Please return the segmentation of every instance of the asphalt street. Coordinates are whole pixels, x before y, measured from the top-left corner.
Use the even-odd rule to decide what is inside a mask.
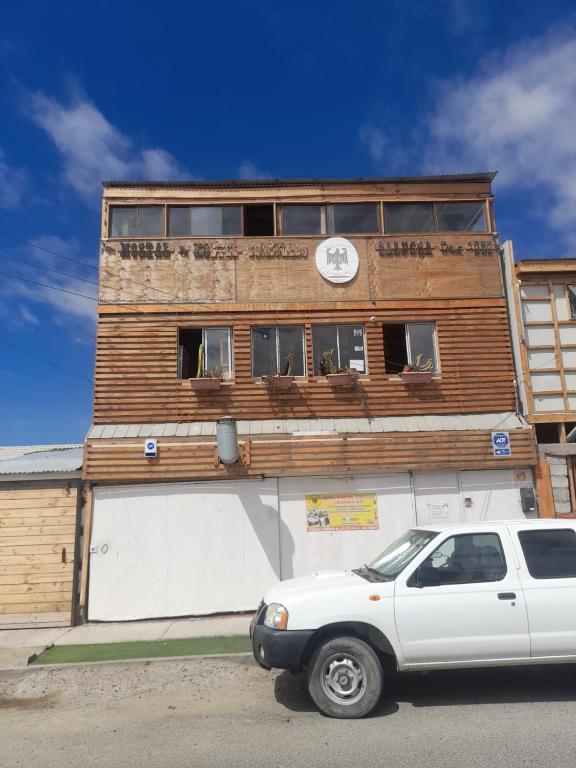
[[[303,678],[284,673],[265,673],[246,657],[175,660],[0,672],[0,766],[70,767],[83,766],[143,768],[224,766],[334,768],[387,766],[413,768],[565,767],[574,765],[576,750],[576,666],[442,672],[393,676],[387,680],[387,694],[373,717],[360,721],[331,720],[318,714],[308,696]]]

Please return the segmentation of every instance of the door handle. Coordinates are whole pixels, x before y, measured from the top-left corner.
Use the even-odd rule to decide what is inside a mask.
[[[515,600],[516,598],[516,594],[512,592],[502,592],[497,595],[499,600]]]

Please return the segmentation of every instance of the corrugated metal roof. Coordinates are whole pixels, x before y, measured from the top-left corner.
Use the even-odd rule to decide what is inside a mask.
[[[307,433],[371,433],[417,431],[477,430],[504,430],[525,429],[527,425],[518,415],[512,412],[499,413],[456,415],[433,415],[393,417],[317,419],[253,420],[237,420],[237,430],[239,435],[257,435]],[[92,426],[88,434],[88,439],[146,438],[151,436],[172,437],[216,436],[216,421],[211,421],[187,423],[163,423],[131,424],[127,431],[126,425],[109,424]]]
[[[83,446],[78,444],[66,444],[64,445],[12,446],[0,447],[0,474],[4,475],[13,474],[62,473],[77,472],[82,468]]]
[[[133,187],[153,187],[168,188],[172,187],[204,189],[219,188],[263,188],[281,186],[306,186],[354,184],[411,183],[432,182],[492,182],[498,172],[477,172],[475,173],[447,174],[420,176],[397,176],[391,177],[330,179],[322,178],[278,178],[246,180],[233,179],[229,180],[176,180],[172,181],[160,180],[108,180],[103,182],[104,188]]]

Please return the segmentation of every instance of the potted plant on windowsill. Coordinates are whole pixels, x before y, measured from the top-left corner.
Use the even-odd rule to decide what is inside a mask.
[[[413,362],[404,366],[403,370],[400,374],[401,379],[404,383],[411,384],[423,384],[432,382],[434,374],[434,366],[431,357],[423,362],[423,354],[418,354]]]
[[[292,375],[293,365],[293,350],[290,350],[284,358],[282,372],[277,372],[272,375],[262,377],[262,380],[269,390],[275,391],[282,390],[286,390],[290,389],[294,381],[294,376]]]
[[[190,379],[191,388],[196,391],[202,391],[219,390],[222,379],[222,373],[220,369],[216,368],[208,370],[204,366],[205,361],[204,346],[201,344],[199,348],[198,357],[198,364],[196,377]]]
[[[334,347],[322,353],[319,364],[320,374],[326,377],[328,384],[332,387],[345,387],[349,388],[354,386],[359,378],[356,369],[352,368],[336,367],[333,361]]]

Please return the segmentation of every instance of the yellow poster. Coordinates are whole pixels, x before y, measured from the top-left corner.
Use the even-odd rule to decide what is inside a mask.
[[[343,494],[339,495],[306,495],[307,531],[373,530],[379,528],[376,495],[372,494]]]

